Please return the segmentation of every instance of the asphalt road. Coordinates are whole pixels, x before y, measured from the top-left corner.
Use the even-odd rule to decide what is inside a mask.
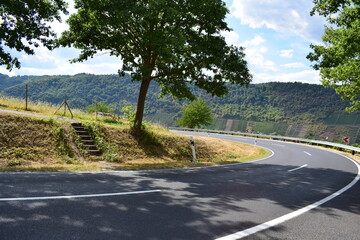
[[[360,184],[355,182],[358,178],[358,168],[356,164],[343,156],[319,149],[301,145],[263,140],[257,140],[256,144],[272,150],[275,154],[267,159],[257,162],[216,167],[176,170],[94,173],[0,173],[0,239],[37,239],[147,239],[151,240],[166,239],[239,239],[244,230],[266,228],[244,238],[245,239],[359,239],[360,233]],[[254,139],[220,135],[210,136],[255,144]],[[339,196],[332,198],[337,191]],[[319,206],[311,205],[320,202]]]

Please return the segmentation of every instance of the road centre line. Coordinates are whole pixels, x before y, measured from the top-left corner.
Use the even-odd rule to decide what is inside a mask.
[[[310,156],[313,156],[311,154],[305,151],[303,152]]]
[[[64,199],[84,198],[99,197],[119,196],[124,195],[129,195],[142,194],[160,192],[162,191],[158,189],[154,190],[140,191],[128,192],[110,193],[96,194],[76,195],[55,196],[33,197],[28,197],[8,198],[0,198],[0,202],[11,201],[25,201],[44,200]]]
[[[256,233],[270,228],[283,223],[286,221],[290,220],[303,214],[327,202],[340,195],[355,185],[360,179],[360,165],[350,158],[343,156],[352,161],[356,165],[357,169],[357,176],[347,185],[341,189],[325,198],[305,207],[289,213],[264,223],[235,233],[230,235],[215,239],[216,240],[237,240],[251,235]]]
[[[287,171],[290,172],[295,171],[308,166],[308,164],[305,164],[301,166],[293,169]]]

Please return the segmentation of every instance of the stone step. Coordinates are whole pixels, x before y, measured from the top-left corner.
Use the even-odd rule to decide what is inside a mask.
[[[79,136],[90,136],[88,131],[76,131]]]
[[[84,149],[86,149],[89,154],[93,156],[100,156],[101,154],[101,153],[97,148],[94,141],[87,130],[83,127],[81,123],[72,123],[71,125],[75,130],[77,134],[80,138],[81,143],[83,143]]]
[[[84,145],[84,149],[85,148],[88,150],[98,150],[96,146],[91,144],[87,145]]]
[[[79,135],[82,141],[83,140],[92,140],[91,136],[87,135]]]
[[[89,154],[93,156],[100,156],[101,154],[102,153],[98,150],[88,150]]]
[[[73,126],[73,128],[77,131],[86,131],[84,127],[82,126]]]
[[[88,139],[84,140],[79,140],[86,145],[95,145],[94,142],[95,141],[91,139]]]

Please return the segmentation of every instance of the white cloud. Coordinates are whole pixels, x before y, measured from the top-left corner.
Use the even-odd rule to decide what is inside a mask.
[[[265,58],[264,54],[268,53],[268,48],[264,45],[263,45],[266,41],[262,36],[256,35],[253,39],[249,40],[246,41],[239,45],[245,47],[245,52],[247,61],[251,64],[258,68],[263,70],[268,71],[276,72],[277,70],[275,66],[275,62],[272,61]]]
[[[286,58],[292,58],[293,56],[294,50],[292,49],[288,50],[281,50],[280,52],[280,56]]]
[[[4,68],[6,67],[0,67],[0,74],[2,74],[10,76],[14,76],[15,74],[13,72],[9,72],[9,71]]]
[[[304,63],[300,62],[296,62],[292,63],[284,64],[282,66],[286,68],[302,68],[307,67]]]
[[[9,76],[20,75],[62,75],[66,74],[71,75],[79,73],[106,74],[116,74],[121,67],[121,58],[111,57],[103,53],[98,54],[93,58],[81,63],[70,63],[69,60],[77,57],[80,51],[72,48],[61,48],[50,51],[44,47],[40,47],[35,50],[35,55],[28,55],[22,54],[20,58],[21,65],[21,69],[16,69],[14,68],[12,72],[7,71],[3,65],[0,69],[0,72]]]
[[[51,27],[59,37],[63,31],[70,29],[66,22],[70,15],[77,12],[77,11],[74,6],[74,1],[72,0],[66,0],[67,4],[68,2],[68,6],[67,10],[69,13],[70,14],[66,15],[62,13],[60,15],[62,20],[61,22],[55,21],[51,23],[50,24]]]
[[[267,41],[262,37],[260,35],[256,35],[253,39],[245,41],[242,45],[245,47],[255,47],[259,46],[263,43]]]
[[[248,25],[252,28],[266,28],[274,30],[283,34],[293,34],[299,36],[308,41],[315,42],[321,41],[321,38],[324,22],[323,18],[316,16],[310,16],[310,12],[313,6],[312,1],[306,0],[287,1],[279,0],[257,0],[256,2],[253,0],[233,0],[231,8],[231,16],[240,19],[241,23]]]
[[[21,68],[19,75],[64,75],[62,74],[70,75],[74,75],[80,73],[103,74],[116,74],[118,69],[119,69],[120,64],[104,63],[96,64],[80,63],[72,64],[68,63],[66,64],[62,64],[54,68],[41,69],[33,68],[26,68],[28,67]]]
[[[34,66],[34,64],[37,68],[44,69],[59,64],[59,60],[61,60],[53,53],[52,55],[51,52],[44,47],[40,47],[35,49],[35,55],[29,55],[23,54],[20,59],[20,60],[22,67],[25,67],[30,65]]]
[[[222,30],[221,35],[225,37],[226,43],[229,45],[233,45],[237,43],[239,39],[239,35],[234,31],[223,31]]]
[[[305,70],[300,72],[288,73],[273,74],[265,73],[254,73],[254,79],[253,83],[277,82],[300,82],[314,84],[321,84],[320,79],[319,72],[314,70]]]

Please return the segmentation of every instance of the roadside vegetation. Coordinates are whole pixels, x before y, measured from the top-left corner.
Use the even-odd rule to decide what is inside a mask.
[[[57,107],[40,103],[31,105],[28,112],[48,116],[46,119],[33,116],[26,116],[0,112],[0,171],[93,171],[117,169],[146,169],[175,168],[213,165],[249,161],[264,157],[269,154],[266,150],[253,146],[233,142],[223,141],[206,137],[195,137],[197,160],[196,166],[192,161],[192,155],[188,137],[175,134],[162,127],[145,123],[141,132],[133,132],[130,127],[131,123],[125,118],[103,117],[77,110],[73,110],[75,118],[83,123],[85,127],[93,136],[102,155],[94,157],[86,154],[69,122],[58,120],[63,118],[62,114],[54,115]],[[18,99],[0,98],[0,108],[19,111],[24,111],[24,101]]]

